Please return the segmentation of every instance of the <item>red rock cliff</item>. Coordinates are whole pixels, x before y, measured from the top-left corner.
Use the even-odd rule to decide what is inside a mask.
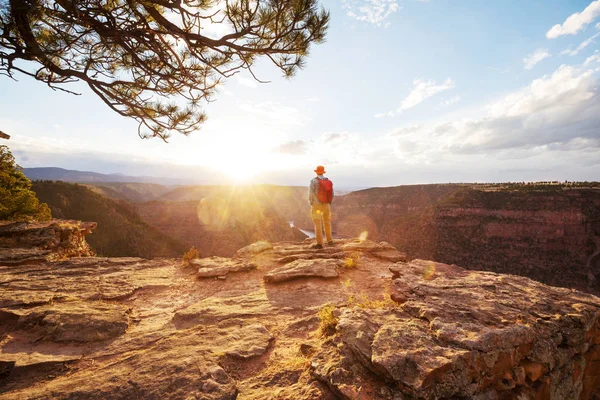
[[[421,185],[403,187],[371,189],[350,194],[336,200],[334,206],[334,228],[341,234],[356,236],[365,231],[373,240],[385,240],[406,252],[409,258],[422,258],[460,265],[469,268],[524,275],[549,284],[572,287],[600,293],[600,238],[600,191],[591,189],[579,189],[544,191],[479,191],[456,185]]]
[[[94,253],[86,241],[85,236],[91,233],[96,227],[96,223],[67,220],[55,220],[45,223],[33,223],[0,221],[0,263],[7,265],[13,265],[42,262],[63,259],[72,257],[93,256]]]

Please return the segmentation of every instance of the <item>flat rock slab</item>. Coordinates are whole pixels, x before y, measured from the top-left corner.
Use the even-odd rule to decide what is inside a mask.
[[[345,251],[350,251],[373,252],[378,252],[392,250],[396,250],[396,248],[386,242],[376,243],[372,241],[368,240],[361,241],[357,240],[355,241],[347,242],[340,247]]]
[[[192,260],[191,265],[199,268],[196,276],[199,278],[224,277],[229,273],[234,272],[249,271],[257,268],[256,263],[241,260],[219,257],[214,257]]]
[[[36,332],[40,335],[40,340],[58,342],[93,342],[113,339],[123,334],[129,326],[128,307],[123,305],[99,302],[67,302],[21,310],[21,314],[17,321],[17,329]]]
[[[314,250],[312,251],[300,254],[289,255],[280,258],[275,261],[280,264],[286,264],[298,260],[326,259],[344,259],[348,257],[348,254],[344,252],[326,253],[321,252],[315,253]]]
[[[229,319],[243,318],[263,316],[273,311],[271,304],[263,291],[258,291],[244,296],[220,297],[211,297],[182,309],[175,312],[172,320],[175,325],[183,328],[195,325],[204,325],[214,323]]]
[[[148,345],[144,350],[123,354],[112,362],[102,363],[94,368],[89,368],[59,377],[42,385],[22,391],[18,390],[2,394],[2,400],[45,399],[174,399],[235,400],[238,392],[235,381],[218,365],[218,361],[205,337],[204,331],[198,329],[184,332]]]
[[[248,320],[234,320],[222,321],[217,327],[212,327],[206,335],[206,346],[210,348],[216,355],[223,354],[236,358],[247,359],[262,355],[268,348],[273,338],[270,332],[263,325],[256,321]]]
[[[314,260],[297,260],[278,268],[272,270],[264,275],[264,280],[271,283],[287,281],[299,278],[319,277],[322,278],[334,278],[339,275],[338,268],[342,266],[343,262],[336,259],[316,259]]]
[[[272,249],[273,249],[273,245],[268,241],[259,241],[242,248],[235,253],[235,257],[250,257]]]
[[[33,264],[39,264],[48,261],[52,253],[51,251],[34,248],[0,248],[0,265],[4,265],[8,266],[12,265]]]
[[[85,257],[75,258],[62,262],[33,265],[0,266],[0,285],[4,288],[0,292],[0,307],[20,307],[47,304],[53,301],[94,300],[114,300],[123,299],[131,296],[136,289],[147,287],[169,286],[173,282],[175,271],[173,260],[145,260],[137,258],[114,258]]]

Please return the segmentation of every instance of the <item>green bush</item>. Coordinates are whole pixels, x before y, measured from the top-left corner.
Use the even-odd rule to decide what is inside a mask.
[[[29,221],[33,220],[42,221],[47,221],[51,219],[51,213],[48,205],[44,203],[40,203],[35,194],[31,189],[31,181],[22,173],[21,169],[15,162],[14,158],[6,145],[0,145],[0,220],[6,220]]]

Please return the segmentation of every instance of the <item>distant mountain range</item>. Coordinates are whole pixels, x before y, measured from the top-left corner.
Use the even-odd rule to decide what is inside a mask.
[[[107,174],[89,171],[72,170],[55,167],[40,167],[36,168],[23,168],[23,173],[31,180],[48,180],[91,184],[95,186],[104,186],[96,190],[104,195],[114,198],[137,202],[151,200],[167,192],[175,186],[221,186],[230,184],[227,179],[214,175],[203,178],[202,174],[191,178],[183,173],[181,178],[143,176],[130,176],[119,173]],[[126,187],[121,184],[132,184],[133,183],[154,184],[168,187],[163,189],[157,188],[142,188],[136,187],[135,191],[145,192],[140,198],[140,194],[124,193],[133,187]],[[355,187],[344,187],[334,184],[335,196],[341,196],[357,190],[366,189],[366,187],[359,186]],[[312,176],[312,172],[307,174],[305,189]],[[274,184],[278,186],[289,186],[266,181],[261,184]],[[105,183],[122,185],[109,185],[112,187],[106,187]],[[152,192],[153,196],[146,196],[147,192]],[[252,185],[260,185],[260,183],[252,183]]]
[[[178,179],[163,177],[135,176],[129,176],[121,174],[105,174],[89,171],[70,170],[54,167],[43,167],[39,168],[23,168],[23,172],[30,180],[47,180],[62,181],[78,183],[116,182],[131,183],[137,182],[142,183],[150,183],[171,186],[178,185],[189,184],[189,181],[182,179]]]

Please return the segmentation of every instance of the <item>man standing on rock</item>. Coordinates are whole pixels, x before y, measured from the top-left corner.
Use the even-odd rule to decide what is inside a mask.
[[[319,249],[323,248],[323,226],[328,245],[333,245],[330,204],[333,198],[333,185],[331,181],[323,175],[326,173],[324,166],[317,166],[314,172],[318,175],[311,180],[309,187],[309,200],[311,207],[311,214],[314,224],[316,239],[316,244],[312,245],[311,248]]]

